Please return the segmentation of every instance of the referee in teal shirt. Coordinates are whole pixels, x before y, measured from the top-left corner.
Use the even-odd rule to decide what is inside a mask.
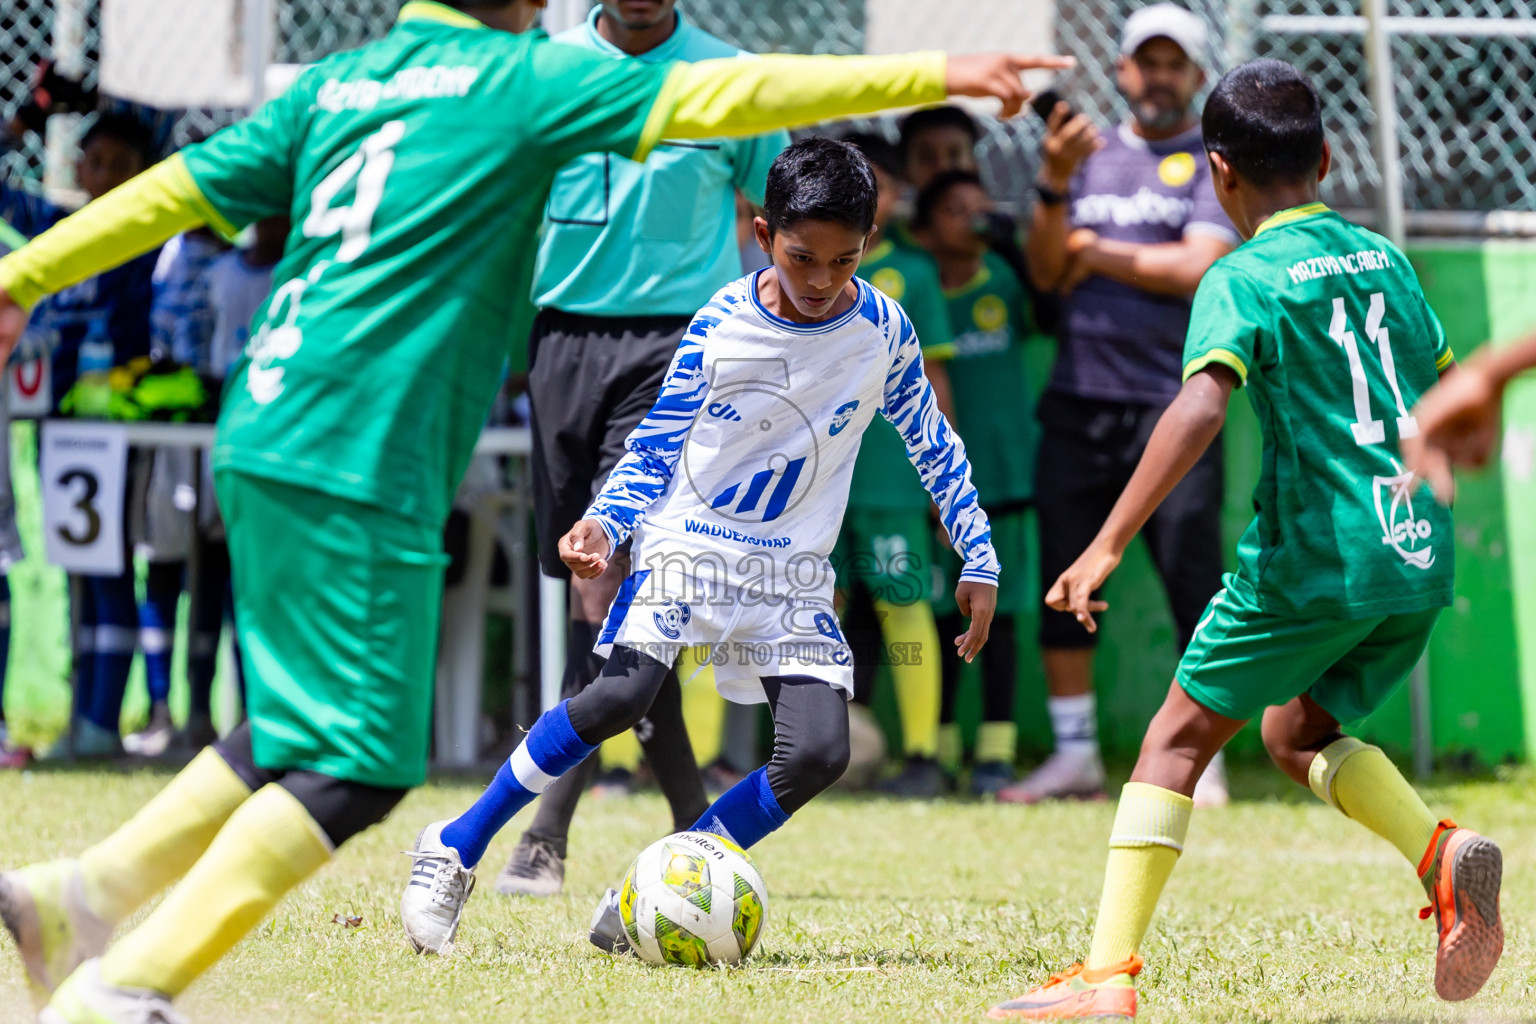
[[[761,205],[769,166],[790,140],[781,131],[748,140],[662,141],[643,165],[614,154],[589,154],[558,169],[547,205],[533,288],[538,313],[529,340],[535,516],[541,571],[571,581],[571,619],[562,695],[569,697],[595,680],[604,661],[591,652],[603,619],[629,567],[627,557],[613,558],[605,575],[593,580],[572,579],[558,556],[557,540],[582,515],[625,450],[624,441],[654,404],[679,341],[696,311],[742,271],[735,231],[735,189]],[[659,62],[745,56],[742,51],[688,23],[671,0],[602,0],[584,23],[555,39],[631,61]],[[578,800],[596,768],[595,757],[549,787],[496,887],[500,892],[552,896],[563,887],[568,828]],[[708,804],[682,718],[681,690],[674,672],[636,732],[680,831],[699,819]]]

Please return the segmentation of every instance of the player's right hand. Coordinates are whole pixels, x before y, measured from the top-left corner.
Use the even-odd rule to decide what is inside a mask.
[[[1060,190],[1065,190],[1072,176],[1084,159],[1104,146],[1105,142],[1093,121],[1084,113],[1072,114],[1069,104],[1063,101],[1058,103],[1048,118],[1046,125],[1047,130],[1042,140],[1042,173],[1047,183]]]
[[[1097,592],[1122,559],[1120,553],[1104,550],[1096,544],[1090,546],[1070,567],[1059,576],[1046,595],[1045,603],[1054,610],[1071,613],[1088,632],[1095,633],[1097,628],[1093,615],[1107,610],[1108,602],[1093,599],[1093,594]]]
[[[1040,69],[1068,70],[1076,66],[1076,58],[1051,55],[1040,56],[994,53],[953,56],[947,60],[946,89],[950,96],[995,97],[1003,102],[999,117],[1009,118],[1019,114],[1030,95],[1019,77],[1022,71]]]
[[[19,305],[4,291],[0,289],[0,370],[4,369],[10,356],[23,333],[29,318],[28,312]]]
[[[563,562],[578,579],[592,579],[601,575],[607,568],[611,547],[608,537],[601,524],[592,519],[584,519],[577,522],[558,542],[558,552]]]

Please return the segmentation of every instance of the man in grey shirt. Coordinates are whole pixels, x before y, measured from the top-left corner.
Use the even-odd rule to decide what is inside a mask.
[[[1090,542],[1130,477],[1162,412],[1181,387],[1181,358],[1193,294],[1207,268],[1239,242],[1214,194],[1193,101],[1205,80],[1206,32],[1198,18],[1178,5],[1162,3],[1136,11],[1126,22],[1116,71],[1133,117],[1102,136],[1088,116],[1060,103],[1049,116],[1027,257],[1035,286],[1064,295],[1058,359],[1038,412],[1042,427],[1036,486],[1043,593]],[[1092,672],[1095,639],[1068,614],[1043,609],[1040,633],[1056,752],[1029,777],[999,793],[999,800],[1024,803],[1101,793],[1105,776],[1099,754]],[[1143,532],[1170,601],[1180,650],[1188,643],[1206,603],[1221,585],[1220,513],[1223,486],[1220,446],[1214,445],[1163,504]],[[1196,800],[1225,802],[1225,784],[1217,761]]]

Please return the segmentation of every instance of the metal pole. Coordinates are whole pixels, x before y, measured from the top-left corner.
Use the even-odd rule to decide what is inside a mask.
[[[266,71],[274,53],[270,35],[272,22],[270,0],[242,0],[243,58],[251,90],[249,107],[254,112],[266,99]]]
[[[1393,59],[1387,21],[1387,0],[1364,0],[1363,6],[1367,22],[1365,41],[1366,56],[1370,75],[1370,94],[1375,116],[1374,149],[1380,180],[1378,199],[1383,233],[1399,248],[1404,247],[1406,234]]]
[[[540,574],[540,702],[542,710],[547,710],[559,702],[565,665],[567,658],[567,623],[569,615],[567,604],[567,584],[563,580]]]
[[[67,205],[84,200],[75,186],[73,171],[80,115],[51,116],[46,125],[45,190],[49,198]],[[85,42],[87,16],[85,0],[55,0],[52,36],[53,56],[56,69],[63,75],[73,78],[83,78],[88,69]]]

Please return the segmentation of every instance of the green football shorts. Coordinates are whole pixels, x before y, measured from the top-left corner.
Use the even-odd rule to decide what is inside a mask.
[[[215,484],[226,527],[233,579],[237,630],[247,678],[247,705],[256,765],[269,771],[309,770],[352,782],[387,788],[411,788],[425,781],[434,688],[434,671],[445,565],[440,530],[381,508],[235,471],[219,471]]]
[[[856,583],[866,588],[874,599],[903,606],[929,600],[933,583],[934,528],[927,509],[850,508],[846,513],[842,530],[833,559],[841,587],[850,587]]]
[[[1223,715],[1244,721],[1306,693],[1342,724],[1360,720],[1379,708],[1410,673],[1426,648],[1440,610],[1436,608],[1411,613],[1358,619],[1289,617],[1261,611],[1229,573],[1225,587],[1212,598],[1176,671],[1177,683],[1198,703]]]
[[[1025,612],[1032,597],[1033,583],[1037,573],[1031,558],[1028,531],[1029,513],[1022,509],[990,516],[991,540],[1002,568],[999,577],[996,615],[1016,616]],[[936,584],[935,613],[939,616],[957,614],[954,592],[963,564],[959,556],[946,543],[940,557],[943,576],[943,584]]]

